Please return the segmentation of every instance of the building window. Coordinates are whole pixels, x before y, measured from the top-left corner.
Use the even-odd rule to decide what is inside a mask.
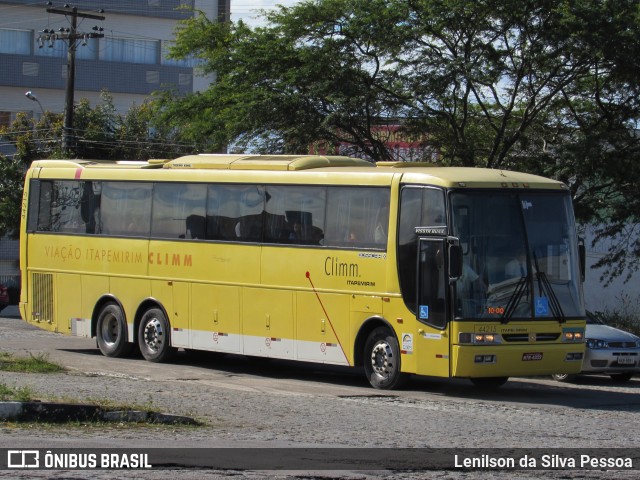
[[[13,113],[8,111],[0,111],[0,127],[9,127],[13,120]]]
[[[45,41],[35,49],[35,54],[41,56],[61,58],[67,58],[68,50],[68,40],[56,40],[54,41]],[[76,48],[76,59],[89,60],[95,60],[98,58],[99,44],[97,38],[86,38],[88,39],[78,41]]]
[[[162,49],[161,62],[163,65],[180,67],[193,68],[196,64],[197,60],[195,58],[191,57],[183,59],[178,59],[168,58],[169,52],[172,47],[173,47],[175,42],[167,41],[162,41]]]
[[[32,32],[28,30],[0,29],[0,53],[9,54],[20,54],[27,55],[31,54],[31,44]]]
[[[140,40],[136,39],[108,38],[104,38],[104,47],[101,52],[100,56],[101,60],[118,62],[148,64],[156,64],[159,57],[159,45],[157,41]]]

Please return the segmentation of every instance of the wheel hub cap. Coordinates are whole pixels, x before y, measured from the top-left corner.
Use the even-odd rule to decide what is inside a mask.
[[[102,324],[102,337],[106,343],[111,344],[115,343],[118,338],[118,323],[117,319],[113,316],[107,317]]]
[[[379,375],[387,378],[393,369],[393,356],[391,348],[389,344],[384,342],[375,345],[372,351],[371,362],[374,372]]]
[[[144,331],[144,341],[146,345],[149,349],[153,351],[157,351],[162,343],[164,334],[161,323],[158,319],[151,319],[146,325]]]

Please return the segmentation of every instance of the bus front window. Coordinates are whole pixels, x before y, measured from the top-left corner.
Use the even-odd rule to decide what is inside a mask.
[[[526,193],[490,192],[455,192],[451,194],[452,217],[452,234],[460,239],[463,255],[462,275],[454,285],[455,298],[454,302],[456,318],[497,319],[507,321],[514,319],[548,318],[563,321],[566,317],[582,316],[580,282],[576,236],[570,197],[564,192]]]

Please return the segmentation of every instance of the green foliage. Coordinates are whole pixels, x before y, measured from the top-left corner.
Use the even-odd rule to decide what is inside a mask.
[[[158,108],[153,101],[133,106],[123,115],[116,112],[111,94],[102,91],[100,104],[93,106],[85,99],[79,100],[74,110],[74,128],[71,152],[65,152],[62,148],[63,115],[47,112],[38,120],[20,112],[11,126],[0,129],[0,137],[15,145],[16,153],[10,158],[0,157],[0,237],[7,235],[17,237],[19,233],[24,175],[31,162],[38,159],[71,157],[83,159],[110,160],[146,160],[152,158],[174,158],[181,155],[194,153],[201,149],[196,140],[184,136],[179,128],[166,122],[158,112]]]
[[[55,373],[63,371],[65,368],[58,364],[49,361],[47,354],[39,354],[35,355],[31,354],[27,357],[16,357],[9,353],[4,352],[0,352],[0,371],[22,372],[29,373]]]
[[[32,391],[29,387],[20,387],[15,389],[7,386],[3,383],[0,383],[0,401],[29,401],[33,399],[34,395]]]
[[[193,153],[198,150],[198,145],[183,136],[178,129],[170,128],[159,118],[156,105],[151,101],[138,105],[132,105],[124,115],[117,113],[111,95],[107,92],[101,92],[101,103],[93,107],[85,98],[77,104],[74,111],[74,157],[86,159],[115,160],[121,159],[136,160],[146,160],[152,158],[174,158],[180,155]]]
[[[514,162],[518,144],[548,110],[561,107],[572,98],[592,98],[593,84],[589,82],[597,65],[603,70],[616,48],[604,49],[603,44],[611,44],[611,31],[631,26],[624,14],[634,10],[633,2],[580,2],[540,0],[507,5],[498,0],[427,0],[408,2],[401,0],[315,0],[278,10],[268,15],[269,26],[252,29],[243,24],[219,24],[200,16],[185,22],[179,32],[175,55],[196,55],[203,63],[203,71],[217,74],[217,82],[203,94],[179,101],[171,110],[177,120],[192,118],[194,105],[199,105],[197,126],[212,125],[223,130],[224,142],[245,145],[270,141],[285,151],[304,151],[313,141],[350,141],[357,151],[378,160],[390,159],[390,151],[372,132],[372,126],[402,123],[416,134],[429,134],[429,144],[439,150],[446,164],[500,168]],[[634,35],[626,33],[621,41],[638,42]]]
[[[14,159],[10,159],[0,155],[0,238],[7,235],[17,239],[19,232],[18,228],[20,219],[22,192],[22,186],[24,175],[24,167],[20,162]]]
[[[199,15],[183,23],[178,32],[174,56],[196,55],[204,73],[216,73],[216,80],[207,91],[179,99],[166,96],[159,102],[169,124],[183,126],[192,138],[206,137],[216,145],[285,153],[305,153],[314,142],[353,144],[352,154],[368,156],[374,160],[390,160],[391,150],[375,133],[376,126],[403,124],[404,134],[423,139],[439,152],[441,164],[516,169],[558,178],[571,186],[579,222],[601,224],[601,238],[614,236],[616,243],[600,264],[609,266],[610,276],[636,271],[640,265],[640,238],[627,235],[628,229],[639,222],[640,202],[637,123],[640,119],[640,4],[635,0],[527,0],[515,3],[494,0],[309,0],[266,13],[267,26],[251,28],[240,22],[219,24]]]

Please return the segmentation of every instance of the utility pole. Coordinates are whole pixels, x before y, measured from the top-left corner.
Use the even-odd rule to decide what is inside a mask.
[[[71,28],[61,28],[57,31],[45,29],[41,32],[42,34],[38,39],[41,49],[45,41],[49,42],[49,46],[53,46],[53,42],[59,40],[68,41],[67,69],[64,118],[62,143],[64,152],[69,153],[72,145],[73,131],[74,96],[75,84],[75,56],[78,40],[82,40],[85,45],[88,38],[101,38],[105,36],[101,32],[103,28],[93,27],[96,32],[86,33],[81,33],[77,32],[77,22],[78,18],[85,18],[99,20],[105,20],[104,16],[89,12],[78,11],[76,7],[65,5],[61,8],[51,7],[51,2],[48,2],[49,7],[45,10],[49,13],[61,14],[70,19]],[[102,13],[101,9],[98,13]]]

